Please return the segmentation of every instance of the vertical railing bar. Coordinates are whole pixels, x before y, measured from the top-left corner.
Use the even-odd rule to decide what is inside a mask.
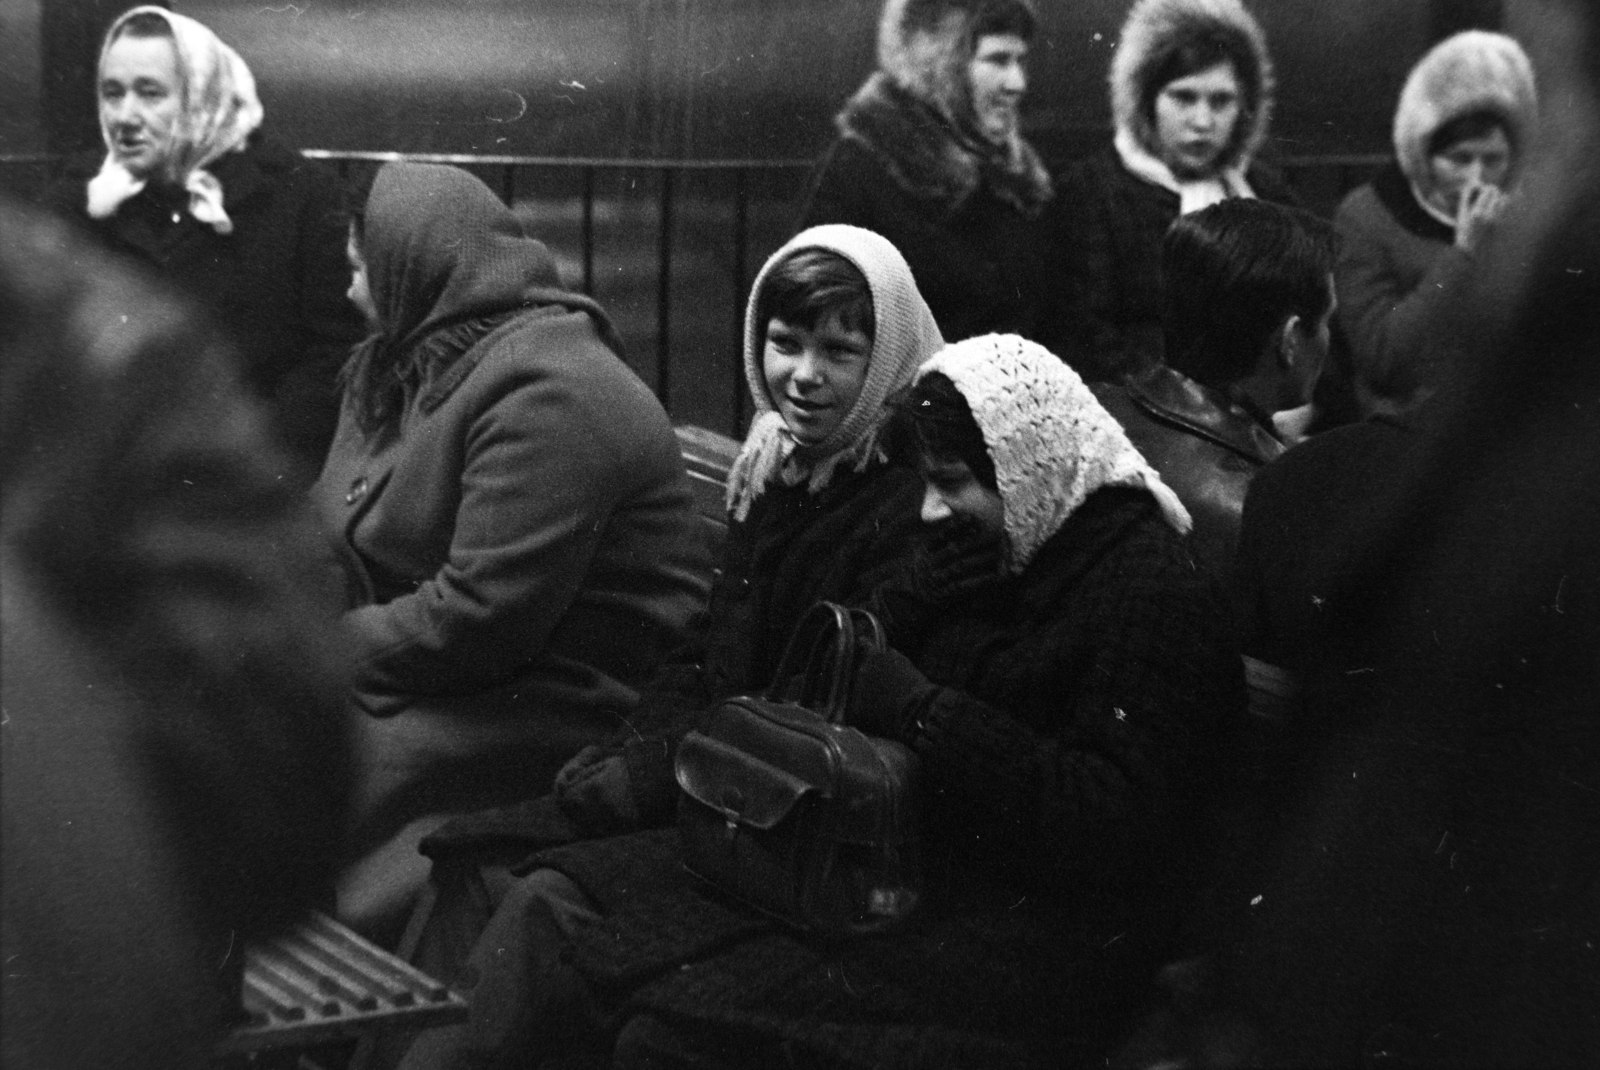
[[[594,288],[594,222],[595,168],[591,166],[584,166],[583,174],[581,241],[582,247],[583,289],[586,295],[593,296]]]
[[[501,196],[504,203],[509,207],[514,207],[516,190],[515,171],[515,164],[507,164],[503,165]]]
[[[745,381],[743,352],[744,348],[747,256],[748,250],[748,193],[747,170],[742,167],[735,171],[735,185],[733,321],[734,331],[732,390],[732,436],[737,439],[742,437],[747,389]]]
[[[671,168],[660,168],[661,181],[659,215],[659,244],[657,308],[657,397],[670,414],[670,287],[673,219],[674,173]]]

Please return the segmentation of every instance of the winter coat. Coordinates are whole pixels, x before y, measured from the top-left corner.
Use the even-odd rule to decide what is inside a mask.
[[[186,308],[53,220],[0,203],[0,534],[3,744],[0,748],[0,848],[4,962],[0,1063],[49,1069],[204,1067],[237,1006],[242,944],[265,936],[324,898],[333,870],[350,783],[335,589],[320,586],[321,536],[301,494],[280,479],[282,460],[261,407],[240,387],[235,352]]]
[[[1226,582],[1231,576],[1241,517],[1250,483],[1260,469],[1282,455],[1287,448],[1268,425],[1222,394],[1163,365],[1121,384],[1096,384],[1095,395],[1123,427],[1133,444],[1177,493],[1196,523],[1190,537],[1193,554],[1213,575]]]
[[[366,430],[351,397],[313,497],[340,542],[353,598],[346,618],[356,646],[355,704],[361,709],[366,783],[357,804],[362,840],[380,834],[425,806],[472,808],[539,794],[576,749],[609,736],[637,699],[637,687],[705,605],[706,550],[675,439],[659,403],[612,349],[610,324],[593,301],[559,290],[550,256],[480,181],[452,168],[392,164],[380,172],[368,204],[363,249],[383,331],[368,346],[392,345],[417,378],[393,428]]]
[[[1336,272],[1340,325],[1349,344],[1360,404],[1366,412],[1399,413],[1413,406],[1447,375],[1446,357],[1431,344],[1441,311],[1469,273],[1471,255],[1455,247],[1455,229],[1422,204],[1431,186],[1427,144],[1446,123],[1484,110],[1500,118],[1513,150],[1512,176],[1531,139],[1536,103],[1531,67],[1517,43],[1502,35],[1471,31],[1447,39],[1427,54],[1412,71],[1401,94],[1394,121],[1395,163],[1345,198],[1334,219],[1342,241]]]
[[[326,166],[303,158],[258,133],[243,152],[228,152],[208,167],[222,185],[224,204],[234,230],[223,235],[185,211],[154,184],[122,203],[110,218],[92,221],[86,214],[85,184],[100,168],[99,157],[74,161],[65,177],[48,191],[49,207],[86,227],[104,246],[145,263],[189,297],[226,332],[242,354],[245,384],[271,407],[276,428],[298,462],[293,479],[308,485],[322,464],[338,418],[338,393],[334,380],[350,348],[364,334],[360,316],[345,296],[351,277],[345,254],[348,219],[338,178]]]
[[[528,865],[553,867],[572,877],[600,906],[605,922],[576,942],[573,960],[598,993],[629,1006],[776,1039],[824,1065],[951,1065],[1058,1065],[1066,1053],[1092,1051],[1117,1024],[1110,1015],[1139,987],[1158,953],[1195,838],[1196,805],[1216,717],[1237,697],[1237,670],[1204,585],[1147,494],[1110,487],[1091,495],[1017,577],[999,582],[937,626],[914,660],[940,688],[936,704],[941,737],[922,751],[927,791],[923,829],[929,900],[925,918],[909,932],[829,948],[809,943],[695,888],[680,868],[672,832],[646,833],[546,852]]]
[[[1114,148],[1107,147],[1066,168],[1060,182],[1065,244],[1074,278],[1070,295],[1071,337],[1078,347],[1066,357],[1086,378],[1109,381],[1146,370],[1162,360],[1165,293],[1162,269],[1162,243],[1166,232],[1179,215],[1180,195],[1136,177],[1124,167]],[[1256,164],[1248,172],[1249,187],[1262,199],[1297,206],[1297,195],[1270,169]]]
[[[1058,352],[1063,345],[1056,311],[1063,286],[1051,178],[1031,146],[1017,134],[1004,147],[992,145],[974,132],[966,68],[973,47],[970,29],[981,4],[912,2],[886,4],[879,30],[879,67],[834,119],[838,137],[822,157],[808,187],[799,226],[840,221],[872,230],[889,239],[910,262],[919,288],[947,338],[955,340],[992,332],[1021,333]]]
[[[1213,197],[1252,196],[1293,205],[1297,199],[1277,175],[1253,162],[1265,143],[1275,102],[1275,76],[1265,37],[1256,21],[1238,0],[1139,0],[1124,23],[1108,76],[1115,136],[1112,144],[1071,165],[1060,175],[1059,192],[1071,290],[1066,329],[1076,348],[1066,358],[1089,380],[1109,381],[1145,370],[1162,360],[1164,299],[1161,265],[1161,241],[1173,221],[1188,204],[1177,190],[1183,188],[1160,161],[1161,150],[1152,121],[1141,105],[1156,87],[1150,84],[1173,51],[1188,42],[1219,36],[1234,43],[1235,66],[1247,65],[1255,72],[1256,94],[1244,93],[1233,136],[1216,161]],[[1149,175],[1134,174],[1128,162],[1136,156]]]

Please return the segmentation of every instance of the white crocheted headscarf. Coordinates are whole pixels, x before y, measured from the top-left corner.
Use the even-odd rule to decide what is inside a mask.
[[[745,371],[756,414],[744,444],[730,471],[726,503],[735,520],[745,520],[752,503],[774,479],[790,486],[805,482],[813,494],[826,487],[840,465],[847,464],[858,472],[883,455],[879,439],[888,416],[884,403],[892,392],[909,382],[920,364],[945,345],[933,315],[917,289],[909,265],[891,242],[874,232],[849,225],[833,224],[813,227],[798,234],[769,258],[754,282],[747,307],[744,350]],[[808,249],[825,249],[848,259],[866,278],[873,302],[874,338],[865,380],[859,397],[835,430],[820,444],[801,446],[793,437],[768,392],[762,366],[766,324],[756,322],[761,292],[774,268],[796,252]]]
[[[224,210],[222,185],[205,167],[229,151],[241,151],[250,134],[260,126],[264,114],[250,70],[241,57],[208,28],[192,18],[153,6],[140,6],[123,13],[110,28],[101,49],[100,64],[103,70],[106,54],[128,20],[141,14],[163,18],[172,31],[181,98],[171,157],[167,162],[165,178],[189,192],[189,213],[221,234],[230,234],[234,226]],[[112,131],[102,116],[101,127],[108,154],[98,174],[87,184],[88,214],[95,219],[109,218],[128,199],[145,188],[146,179],[135,176],[114,159]]]
[[[990,334],[952,344],[921,367],[916,378],[938,371],[948,377],[969,404],[994,466],[998,491],[1002,502],[1010,572],[1019,573],[1089,495],[1102,487],[1121,486],[1146,489],[1154,496],[1168,522],[1182,534],[1192,529],[1192,519],[1177,497],[1130,442],[1121,426],[1101,405],[1076,372],[1043,347],[1019,336]]]

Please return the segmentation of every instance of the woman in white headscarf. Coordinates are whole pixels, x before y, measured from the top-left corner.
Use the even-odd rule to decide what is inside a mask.
[[[363,334],[359,316],[346,300],[345,223],[340,185],[331,173],[261,136],[263,111],[250,70],[238,54],[201,23],[157,6],[128,10],[111,25],[100,53],[97,86],[104,155],[75,162],[50,194],[53,208],[83,221],[107,246],[141,260],[186,292],[228,331],[243,355],[246,384],[273,407],[277,427],[300,463],[293,477],[308,484],[321,464],[338,415],[334,378],[350,347]]]
[[[439,1031],[420,1040],[404,1070],[467,1065],[462,1050],[530,1047],[552,1057],[576,1037],[615,1037],[614,1066],[1045,1067],[1086,1064],[1107,1047],[1160,956],[1201,846],[1206,782],[1215,771],[1219,723],[1242,708],[1242,682],[1223,616],[1182,543],[1189,516],[1074,372],[1042,347],[1014,335],[987,335],[945,347],[892,406],[910,426],[891,440],[922,469],[921,518],[930,530],[960,521],[996,536],[1001,554],[908,641],[891,631],[892,649],[863,657],[846,717],[868,733],[901,741],[919,753],[924,914],[905,930],[851,942],[816,941],[698,888],[682,869],[675,830],[653,830],[544,851],[521,862],[517,926],[492,925],[475,954],[480,1033]],[[510,996],[510,975],[538,1000]],[[538,1006],[515,1023],[507,1008]]]

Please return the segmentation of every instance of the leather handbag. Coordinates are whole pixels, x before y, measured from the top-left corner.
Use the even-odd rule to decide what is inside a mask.
[[[921,896],[915,801],[916,756],[908,747],[841,724],[861,651],[883,648],[883,631],[871,613],[821,602],[801,620],[789,642],[767,694],[733,698],[710,710],[702,729],[688,733],[679,746],[675,762],[684,866],[690,873],[743,902],[805,931],[831,937],[886,932],[910,918]]]

